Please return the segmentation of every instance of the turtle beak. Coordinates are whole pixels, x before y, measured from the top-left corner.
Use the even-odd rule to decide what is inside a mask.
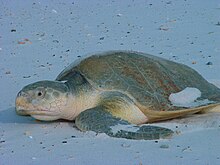
[[[20,115],[28,115],[27,112],[28,99],[27,98],[28,94],[27,94],[24,92],[20,91],[17,95],[15,102],[15,109],[17,114]]]

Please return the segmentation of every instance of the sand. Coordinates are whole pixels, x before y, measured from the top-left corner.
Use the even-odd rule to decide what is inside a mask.
[[[16,116],[14,106],[14,101],[17,93],[24,85],[40,80],[53,80],[59,73],[63,69],[81,56],[91,53],[112,50],[133,50],[148,53],[188,65],[196,70],[209,81],[220,85],[220,39],[220,22],[219,18],[220,4],[219,0],[205,1],[196,0],[192,1],[147,1],[143,0],[113,1],[100,0],[94,1],[67,1],[57,1],[47,0],[37,1],[0,1],[0,96],[0,165],[49,164],[57,165],[62,164],[91,165],[139,165],[180,164],[208,165],[220,164],[220,115],[216,112],[192,116],[185,118],[172,120],[155,124],[175,130],[175,135],[170,139],[143,141],[111,138],[103,134],[96,134],[92,132],[83,133],[76,129],[73,122],[59,121],[47,123],[37,121],[30,117]]]

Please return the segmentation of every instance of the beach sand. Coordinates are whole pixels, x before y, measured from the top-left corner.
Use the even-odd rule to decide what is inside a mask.
[[[55,165],[64,164],[87,165],[158,165],[166,164],[173,165],[177,164],[210,165],[220,164],[220,115],[217,111],[154,124],[172,129],[176,132],[170,139],[152,140],[148,141],[111,138],[103,134],[96,134],[92,132],[82,133],[74,127],[74,122],[61,121],[49,122],[40,122],[30,117],[16,116],[14,104],[17,92],[24,86],[30,83],[41,80],[52,80],[67,66],[81,56],[91,53],[112,50],[133,50],[147,53],[188,65],[196,70],[209,81],[220,86],[220,20],[219,16],[220,10],[220,4],[219,0],[205,1],[196,0],[192,1],[161,1],[145,0],[111,1],[103,0],[91,1],[87,0],[83,1],[78,0],[74,1],[65,0],[60,2],[51,0],[39,1],[22,1],[0,1],[0,8],[0,99],[0,165],[51,164]]]

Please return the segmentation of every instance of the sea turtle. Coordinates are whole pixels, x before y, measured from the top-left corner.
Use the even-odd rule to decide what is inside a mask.
[[[175,118],[208,110],[220,105],[220,89],[206,81],[202,76],[188,66],[174,62],[158,57],[143,53],[131,51],[112,51],[92,55],[72,64],[61,72],[58,76],[55,81],[41,81],[25,86],[18,94],[16,100],[16,113],[22,115],[29,115],[39,120],[50,121],[59,119],[74,120],[77,128],[83,131],[94,131],[98,133],[105,133],[110,136],[115,137],[133,139],[150,139],[169,138],[174,132],[167,128],[149,125],[140,125],[147,123]],[[201,96],[196,100],[209,100],[208,104],[203,104],[196,107],[180,107],[173,105],[169,98],[172,93],[176,93],[181,91],[188,87],[192,87],[201,91]]]

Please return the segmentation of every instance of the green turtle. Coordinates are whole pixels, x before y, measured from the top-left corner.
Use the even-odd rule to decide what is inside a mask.
[[[58,76],[55,81],[41,81],[25,86],[18,94],[16,100],[16,113],[22,115],[29,115],[39,120],[50,121],[59,119],[74,120],[77,128],[82,131],[94,131],[98,133],[104,133],[113,137],[133,139],[151,139],[168,138],[172,136],[174,132],[170,129],[146,124],[149,123],[175,118],[209,110],[220,105],[220,89],[206,81],[199,73],[187,66],[158,57],[143,53],[131,51],[112,51],[98,54],[94,54],[72,64],[61,72]],[[209,102],[192,107],[177,106],[172,103],[169,98],[171,94],[180,92],[188,87],[195,88],[201,92],[201,96],[194,101],[209,100]]]

